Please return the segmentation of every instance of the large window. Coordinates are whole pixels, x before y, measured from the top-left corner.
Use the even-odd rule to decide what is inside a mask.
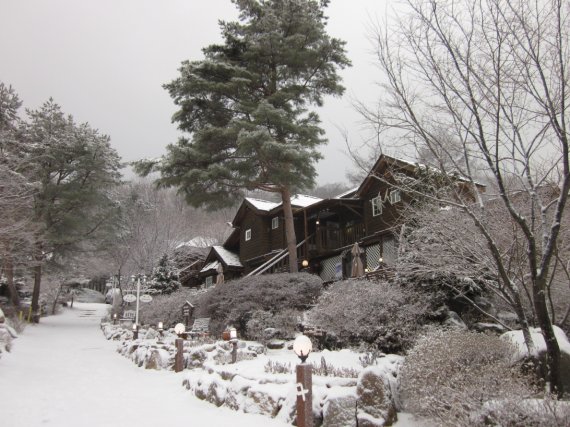
[[[272,223],[271,228],[273,229],[277,229],[279,226],[279,219],[278,217],[274,217],[272,220]]]
[[[251,240],[251,236],[252,234],[251,229],[247,229],[245,232],[245,241],[247,241]]]
[[[401,195],[400,190],[392,190],[390,193],[390,203],[393,204],[397,203],[401,201]]]
[[[376,197],[371,200],[372,208],[372,215],[374,216],[378,216],[382,214],[382,201],[380,196]]]

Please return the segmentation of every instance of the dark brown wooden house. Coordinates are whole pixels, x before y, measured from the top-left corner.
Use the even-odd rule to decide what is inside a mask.
[[[297,195],[292,198],[295,229],[298,245],[299,267],[320,275],[323,280],[328,281],[351,276],[352,247],[358,243],[365,268],[370,271],[377,269],[381,263],[389,265],[396,261],[398,250],[398,242],[404,206],[411,201],[410,196],[401,191],[400,183],[408,178],[415,179],[419,165],[387,156],[381,155],[368,175],[358,187],[333,198],[319,199],[311,196]],[[282,204],[247,197],[238,210],[232,223],[234,230],[222,247],[242,263],[239,274],[252,275],[289,270],[284,229]],[[222,260],[211,252],[206,263]],[[211,264],[208,275],[213,276]]]

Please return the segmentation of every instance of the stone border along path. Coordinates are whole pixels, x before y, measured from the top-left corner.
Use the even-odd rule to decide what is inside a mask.
[[[71,427],[127,427],[190,426],[275,427],[288,425],[264,416],[239,413],[198,400],[182,387],[183,373],[177,374],[170,371],[150,371],[138,367],[129,360],[116,353],[116,342],[105,340],[99,327],[100,319],[106,312],[108,305],[81,303],[76,302],[73,308],[63,308],[61,314],[42,318],[40,325],[29,325],[14,343],[12,353],[4,353],[0,361],[0,426],[5,427],[34,427],[38,426]]]

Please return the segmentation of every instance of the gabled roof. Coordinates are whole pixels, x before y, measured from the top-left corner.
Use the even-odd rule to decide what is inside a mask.
[[[242,268],[243,266],[241,263],[238,255],[228,250],[221,246],[213,246],[212,248],[218,255],[223,263],[224,264],[229,267],[237,267]]]
[[[282,208],[282,202],[277,203],[250,197],[246,197],[240,206],[232,222],[233,226],[236,227],[242,220],[248,207],[258,213],[265,214],[274,213]],[[311,206],[322,201],[320,198],[308,195],[296,194],[291,197],[291,203],[293,207],[304,208]]]
[[[228,250],[221,246],[212,246],[212,247],[207,257],[205,266],[200,270],[200,273],[204,273],[212,270],[217,272],[217,269],[220,264],[221,263],[224,268],[224,270],[229,269],[239,269],[243,268],[238,255]]]
[[[200,273],[205,273],[211,270],[216,271],[217,271],[217,269],[220,264],[220,262],[216,260],[217,261],[213,261],[205,265],[200,271]]]
[[[291,202],[292,206],[303,207],[301,208],[308,207],[321,201],[322,201],[322,199],[317,197],[307,195],[297,194],[291,198]],[[278,205],[280,206],[283,204],[281,203]]]
[[[389,167],[395,168],[401,171],[405,171],[413,173],[419,168],[428,168],[435,173],[442,173],[442,170],[416,162],[401,159],[381,154],[367,176],[359,186],[353,197],[362,197],[362,195],[374,180],[375,180],[374,175],[380,171],[385,170]],[[449,177],[464,182],[469,182],[471,181],[467,178],[458,174],[448,174]],[[481,188],[485,188],[485,185],[475,181],[474,184]]]
[[[249,197],[246,197],[245,200],[258,210],[267,212],[273,209],[279,205],[278,203],[263,200]]]
[[[352,196],[355,194],[359,187],[355,187],[340,194],[334,197],[334,199],[338,199],[349,198],[347,197]]]

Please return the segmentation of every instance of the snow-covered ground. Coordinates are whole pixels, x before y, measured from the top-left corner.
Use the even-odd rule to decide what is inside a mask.
[[[177,374],[171,371],[157,371],[141,369],[130,361],[116,353],[116,342],[105,340],[99,328],[100,319],[108,306],[101,304],[76,303],[73,309],[65,308],[61,314],[44,318],[38,326],[28,326],[15,342],[11,353],[4,354],[0,361],[0,427],[66,426],[99,427],[122,426],[217,426],[284,426],[288,425],[264,416],[240,413],[224,408],[220,408],[195,398],[181,386],[183,373]]]
[[[289,425],[267,416],[248,414],[218,407],[196,398],[181,385],[190,371],[180,373],[143,369],[117,353],[117,341],[106,341],[100,329],[100,319],[106,312],[108,305],[76,302],[73,309],[64,308],[61,314],[41,319],[40,325],[29,325],[15,342],[11,353],[4,353],[0,361],[0,427],[68,426],[101,427],[189,426],[285,426]],[[355,354],[347,351],[322,353],[332,365],[357,367],[358,363]],[[259,362],[240,362],[240,374],[255,377],[262,369]],[[395,427],[422,426],[408,414],[400,414]],[[291,351],[273,354],[277,361],[293,365],[297,362]]]

